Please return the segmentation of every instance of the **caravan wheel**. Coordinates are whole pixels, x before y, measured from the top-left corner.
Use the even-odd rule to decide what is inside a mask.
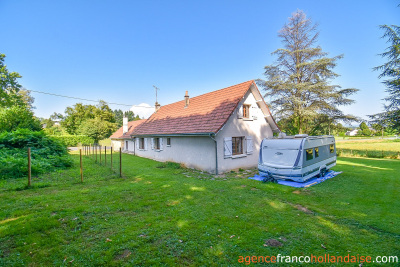
[[[327,171],[326,168],[324,168],[320,170],[319,178],[320,177],[324,177],[325,176]]]

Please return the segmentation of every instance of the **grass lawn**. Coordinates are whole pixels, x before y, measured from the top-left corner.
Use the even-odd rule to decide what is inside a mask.
[[[392,255],[399,256],[400,246],[400,160],[339,157],[335,170],[344,172],[332,179],[307,189],[297,189],[276,184],[268,184],[246,179],[251,173],[231,173],[221,177],[215,177],[196,171],[180,168],[175,164],[165,164],[146,159],[124,154],[122,158],[124,178],[120,178],[106,167],[95,164],[88,158],[84,159],[84,184],[79,182],[78,156],[73,155],[76,164],[73,168],[41,176],[33,180],[34,188],[25,189],[26,179],[1,180],[0,185],[0,265],[128,265],[237,265],[239,256],[260,255],[322,255],[326,253],[337,256],[356,255]]]
[[[362,150],[375,151],[391,151],[396,152],[400,151],[400,140],[352,140],[346,141],[348,140],[344,141],[338,142],[336,144],[337,148],[346,149]]]

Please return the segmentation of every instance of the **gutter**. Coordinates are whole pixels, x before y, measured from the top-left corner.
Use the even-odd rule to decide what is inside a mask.
[[[210,136],[211,134],[215,134],[212,132],[207,132],[203,133],[191,133],[173,134],[136,134],[132,134],[131,137],[151,137],[158,136],[167,137],[172,136],[170,137],[188,136]]]
[[[214,136],[213,138],[212,133],[210,133],[209,136],[215,143],[215,156],[216,160],[215,165],[216,166],[215,169],[215,174],[218,175],[218,158],[217,147],[218,149],[217,144],[217,140],[215,138],[215,134],[213,134]]]

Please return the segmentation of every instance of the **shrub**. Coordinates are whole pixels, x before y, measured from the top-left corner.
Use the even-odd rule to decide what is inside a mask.
[[[8,178],[25,176],[27,173],[27,151],[28,147],[31,148],[31,170],[33,175],[35,175],[60,168],[65,168],[72,165],[72,160],[69,155],[66,146],[59,141],[47,136],[43,131],[36,132],[26,129],[20,129],[13,132],[4,132],[0,134],[0,178]]]
[[[73,147],[81,145],[87,145],[92,144],[94,143],[94,139],[90,137],[83,135],[65,135],[63,136],[51,136],[52,138],[57,140],[64,144],[65,146],[69,147]]]

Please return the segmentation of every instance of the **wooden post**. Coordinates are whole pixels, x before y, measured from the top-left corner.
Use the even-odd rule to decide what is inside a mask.
[[[81,181],[83,184],[83,173],[82,158],[82,151],[80,148],[80,169]]]
[[[113,162],[113,157],[112,159],[113,151],[112,146],[111,149],[110,155],[111,159],[110,158],[111,165],[111,171],[113,167],[112,168]]]
[[[382,149],[382,158],[384,158],[384,153]]]
[[[31,148],[28,148],[28,187],[32,186],[31,185]]]
[[[106,165],[106,154],[107,150],[105,149],[108,147],[104,146],[104,150],[105,152],[104,157],[105,167]]]
[[[102,148],[101,150],[102,146],[100,144],[99,148],[99,152],[100,158],[99,163],[101,164],[102,159],[101,161],[101,156],[102,152],[101,154]]]
[[[95,147],[95,161],[97,164],[97,144]]]
[[[120,177],[122,177],[122,159],[121,161],[122,157],[122,148],[120,147],[119,151],[120,149],[119,153],[120,151]]]

